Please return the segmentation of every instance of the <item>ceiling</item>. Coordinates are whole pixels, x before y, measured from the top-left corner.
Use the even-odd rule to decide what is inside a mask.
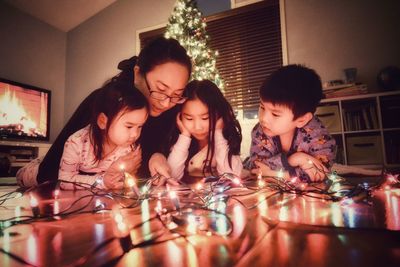
[[[67,32],[101,11],[116,1],[117,0],[2,0],[6,3],[50,25],[62,31]]]

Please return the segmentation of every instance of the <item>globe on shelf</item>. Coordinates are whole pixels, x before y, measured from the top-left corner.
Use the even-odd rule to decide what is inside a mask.
[[[400,68],[399,68],[395,66],[389,66],[384,68],[378,73],[377,78],[377,82],[378,84],[383,90],[388,91],[393,90],[400,89]]]

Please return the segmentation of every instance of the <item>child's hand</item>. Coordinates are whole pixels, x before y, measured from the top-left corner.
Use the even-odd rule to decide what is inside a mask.
[[[157,174],[161,175],[161,177],[155,185],[163,185],[167,183],[173,185],[179,185],[179,184],[176,180],[172,179],[171,178],[171,169],[164,155],[160,153],[154,153],[150,159],[149,162],[149,167],[150,173],[152,177],[156,175]]]
[[[124,166],[124,171],[129,173],[132,174],[136,174],[141,164],[142,158],[142,153],[141,148],[139,145],[136,149],[121,157],[110,166],[109,171],[110,169],[116,172],[121,172],[121,166]]]
[[[123,182],[123,175],[121,171],[117,172],[111,170],[107,170],[109,171],[106,171],[104,176],[103,179],[103,183],[106,189],[122,189],[124,185]]]
[[[262,174],[260,175],[264,176],[274,176],[275,172],[276,171],[271,170],[271,168],[267,165],[261,162],[257,161],[254,162],[254,163],[256,166],[257,167],[249,171],[253,174],[256,175]]]
[[[255,175],[259,175],[260,174],[263,176],[278,177],[279,173],[279,171],[273,170],[267,165],[261,162],[257,161],[253,162],[256,166],[256,168],[251,170],[250,172]],[[287,179],[289,178],[289,174],[286,170],[284,173],[283,171],[283,177],[281,178]]]
[[[183,124],[182,120],[181,119],[181,112],[180,112],[177,114],[176,121],[178,128],[182,135],[184,135],[188,137],[192,136],[191,135],[189,131],[187,130]]]
[[[154,153],[151,157],[149,161],[149,168],[151,176],[153,176],[157,174],[159,174],[167,178],[170,178],[171,176],[171,169],[168,163],[166,158],[163,154],[159,153]]]
[[[224,128],[224,122],[222,117],[217,120],[215,128],[221,130]]]
[[[306,172],[312,182],[318,182],[322,181],[326,177],[326,173],[328,172],[327,168],[317,159],[312,156],[302,152],[297,152],[293,154],[288,158],[288,160],[289,164],[294,167],[299,167],[304,171]]]

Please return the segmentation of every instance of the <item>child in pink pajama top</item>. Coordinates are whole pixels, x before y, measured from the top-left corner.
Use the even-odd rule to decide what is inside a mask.
[[[119,167],[117,159],[122,157],[133,150],[133,145],[140,136],[142,127],[148,116],[148,106],[147,101],[143,94],[137,89],[123,83],[111,80],[102,90],[95,101],[91,123],[86,127],[73,134],[65,143],[63,155],[61,159],[59,174],[59,180],[63,181],[60,186],[65,189],[74,189],[81,183],[92,185],[102,188],[109,189],[118,189],[123,187],[123,172],[118,170]],[[134,151],[140,156],[140,149],[138,148]]]
[[[184,177],[205,177],[211,175],[217,176],[227,173],[229,173],[239,178],[242,170],[242,163],[240,157],[241,129],[239,123],[235,118],[232,108],[216,85],[210,81],[206,80],[199,81],[195,80],[187,85],[185,92],[187,99],[177,117],[177,131],[172,136],[171,142],[175,142],[168,157],[168,162],[171,168],[172,178],[177,179]]]
[[[65,143],[59,169],[59,180],[62,189],[77,189],[94,186],[103,189],[118,189],[123,187],[123,181],[124,175],[120,168],[120,164],[124,161],[124,156],[131,158],[133,157],[127,153],[133,153],[134,156],[141,157],[141,148],[133,148],[135,143],[140,136],[142,127],[148,116],[148,104],[144,95],[137,89],[128,84],[119,82],[116,80],[111,80],[102,87],[96,97],[92,110],[90,124],[71,135]],[[17,175],[17,179],[20,185],[26,187],[31,185],[39,167],[40,161],[36,161],[20,171]]]
[[[77,184],[69,183],[61,183],[61,187],[64,189],[70,189],[79,188],[78,184],[86,185],[86,187],[92,185],[96,182],[96,179],[101,179],[107,170],[120,158],[133,151],[133,147],[130,145],[116,147],[110,154],[104,156],[101,160],[97,161],[95,155],[93,146],[90,140],[90,127],[89,125],[84,128],[71,135],[65,143],[64,150],[60,164],[59,175],[59,180],[64,181],[73,182]],[[135,149],[136,154],[140,149]],[[101,182],[98,187],[102,186]]]

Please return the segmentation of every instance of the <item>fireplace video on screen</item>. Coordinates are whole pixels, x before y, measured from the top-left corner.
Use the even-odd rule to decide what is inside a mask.
[[[49,92],[27,88],[5,82],[0,82],[0,136],[3,138],[47,139],[49,123],[48,122]]]

